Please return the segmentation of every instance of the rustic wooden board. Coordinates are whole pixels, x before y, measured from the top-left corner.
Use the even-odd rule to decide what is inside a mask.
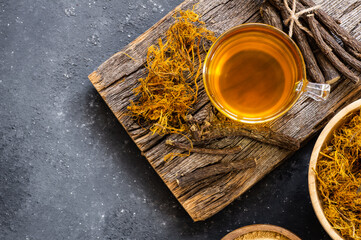
[[[122,50],[103,63],[98,69],[89,75],[89,79],[152,166],[194,221],[204,220],[218,212],[229,204],[272,170],[283,160],[290,156],[292,152],[245,138],[224,139],[213,143],[213,147],[224,147],[239,144],[244,145],[244,151],[238,154],[226,156],[217,156],[203,155],[195,153],[185,158],[175,158],[167,162],[162,159],[165,155],[176,150],[165,145],[165,138],[157,135],[152,135],[147,130],[142,128],[126,114],[129,101],[136,99],[131,90],[138,85],[138,79],[147,75],[144,65],[147,49],[150,45],[155,43],[159,37],[163,37],[166,30],[174,21],[172,17],[174,10]],[[302,96],[300,100],[286,115],[270,124],[273,129],[298,139],[304,144],[342,107],[346,104],[360,96],[360,86],[355,87],[350,81],[345,80],[333,87],[332,92],[327,102],[320,103]],[[233,26],[247,22],[260,22],[259,8],[262,0],[200,0],[196,8],[209,29],[214,31],[218,35]],[[202,181],[189,187],[181,188],[177,186],[175,179],[177,173],[186,173],[210,163],[208,161],[229,160],[247,157],[257,157],[257,168],[215,177],[209,181]],[[322,5],[323,9],[333,16],[340,19],[343,26],[360,40],[361,12],[361,5],[354,0],[341,1],[337,0],[323,0]],[[194,115],[200,118],[208,113],[210,105],[200,78],[199,83],[200,89]],[[198,0],[187,0],[175,9],[190,9]],[[130,59],[124,53],[130,54],[136,61]]]

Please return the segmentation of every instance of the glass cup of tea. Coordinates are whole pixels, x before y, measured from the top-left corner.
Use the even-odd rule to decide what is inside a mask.
[[[250,23],[237,26],[223,33],[212,45],[205,59],[203,70],[204,85],[208,96],[215,107],[226,116],[237,121],[250,124],[267,122],[283,115],[294,105],[304,92],[317,101],[325,100],[330,92],[330,85],[309,82],[306,78],[306,69],[302,54],[293,40],[285,33],[278,29],[268,25],[259,23]]]

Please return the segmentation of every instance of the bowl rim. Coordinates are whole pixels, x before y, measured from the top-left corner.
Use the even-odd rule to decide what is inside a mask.
[[[350,113],[361,109],[361,99],[360,99],[353,102],[345,107],[332,118],[324,128],[318,138],[314,146],[310,160],[308,174],[308,180],[309,192],[311,200],[312,205],[315,213],[319,221],[325,230],[333,240],[341,240],[343,239],[335,229],[331,225],[324,214],[322,204],[317,188],[317,180],[315,172],[313,170],[316,166],[320,151],[323,146],[325,142],[329,140],[330,134],[332,134],[333,130],[337,128],[346,120],[346,116]]]
[[[237,229],[231,232],[224,236],[221,240],[233,240],[245,234],[246,234],[258,231],[271,232],[277,233],[282,235],[290,239],[291,240],[301,240],[300,238],[293,233],[286,229],[275,225],[267,224],[254,224],[252,225],[248,225]]]

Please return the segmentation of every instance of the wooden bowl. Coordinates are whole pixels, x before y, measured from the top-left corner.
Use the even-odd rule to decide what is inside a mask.
[[[291,240],[301,240],[301,239],[291,232],[283,228],[277,226],[265,224],[254,224],[256,225],[251,225],[240,228],[233,231],[228,234],[221,239],[222,240],[232,240],[250,233],[257,232],[272,232],[277,233]]]
[[[344,108],[338,113],[333,117],[323,130],[318,138],[313,150],[309,166],[308,178],[309,190],[312,205],[317,216],[321,224],[326,231],[332,239],[337,240],[341,240],[343,239],[338,233],[331,225],[326,218],[323,211],[322,202],[317,189],[317,180],[316,175],[313,169],[316,169],[317,161],[319,157],[320,150],[329,142],[332,136],[332,132],[336,129],[340,127],[347,119],[348,114],[358,110],[361,108],[361,99],[350,104]]]

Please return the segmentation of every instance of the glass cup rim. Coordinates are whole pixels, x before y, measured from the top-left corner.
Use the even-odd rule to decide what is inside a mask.
[[[304,59],[302,54],[299,48],[292,38],[290,37],[284,32],[279,29],[267,24],[261,23],[245,23],[233,27],[221,34],[211,46],[205,58],[203,66],[203,82],[206,93],[212,104],[214,106],[224,115],[233,120],[244,123],[250,124],[265,123],[280,117],[290,110],[299,99],[303,92],[307,84],[306,73],[306,69]],[[275,115],[271,117],[264,119],[257,119],[253,120],[241,119],[235,117],[225,111],[221,105],[212,98],[206,79],[208,66],[211,59],[212,54],[219,44],[219,42],[233,32],[245,28],[253,26],[259,26],[265,28],[270,29],[279,33],[284,38],[288,40],[295,49],[297,53],[297,55],[300,59],[302,71],[304,78],[299,80],[302,81],[301,90],[297,92],[297,95],[292,102],[290,102],[286,108]]]

